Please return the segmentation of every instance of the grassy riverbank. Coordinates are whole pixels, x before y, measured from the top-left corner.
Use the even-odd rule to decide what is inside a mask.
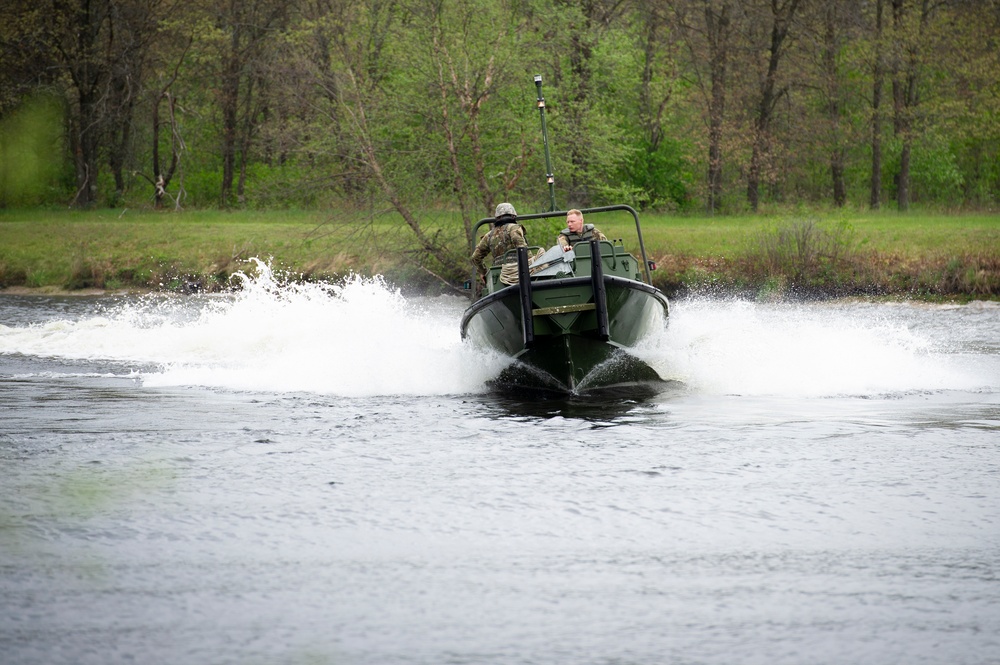
[[[60,210],[0,210],[0,287],[83,289],[119,289],[216,290],[227,287],[234,272],[253,270],[252,256],[267,260],[275,267],[306,279],[334,279],[349,272],[384,274],[397,283],[423,289],[441,288],[440,282],[418,268],[412,232],[395,216],[311,211],[225,212],[209,210],[174,212],[103,210],[84,212]],[[774,215],[701,217],[643,214],[643,231],[649,256],[660,265],[653,279],[670,294],[709,289],[767,294],[837,295],[874,294],[915,297],[1000,298],[1000,214],[875,213],[834,211]],[[457,215],[435,212],[425,217],[426,231],[447,237],[460,255],[465,254]],[[597,220],[607,236],[625,238],[627,247],[634,248],[632,218],[624,215],[608,220]],[[533,237],[529,225],[529,242],[548,243],[548,238]]]

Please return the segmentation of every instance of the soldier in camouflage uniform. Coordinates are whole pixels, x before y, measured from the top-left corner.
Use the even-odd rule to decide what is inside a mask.
[[[557,237],[557,241],[564,251],[570,250],[575,243],[583,241],[589,241],[593,239],[607,241],[606,236],[592,224],[584,224],[582,211],[575,209],[567,211],[567,228],[563,229]]]
[[[511,203],[501,203],[496,207],[495,218],[492,229],[480,239],[471,258],[480,279],[485,282],[487,270],[484,261],[487,254],[491,255],[495,263],[500,261],[507,251],[519,247],[527,247],[524,227],[516,222],[516,211]]]

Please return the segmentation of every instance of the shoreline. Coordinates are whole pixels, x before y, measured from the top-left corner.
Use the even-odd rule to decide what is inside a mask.
[[[157,292],[155,289],[131,288],[113,289],[88,288],[78,289],[69,289],[58,286],[42,286],[38,287],[16,286],[0,287],[0,296],[45,296],[68,297],[93,297],[127,295],[140,295]]]
[[[972,303],[991,303],[1000,307],[1000,297],[990,295],[977,297],[964,295],[896,294],[867,295],[851,294],[814,294],[810,297],[792,292],[780,293],[770,292],[766,294],[759,293],[755,296],[746,290],[735,290],[725,293],[716,289],[702,290],[696,289],[688,290],[670,296],[671,301],[682,301],[693,298],[716,297],[722,299],[736,298],[749,301],[774,302],[857,300],[875,302],[908,302],[932,305],[968,305]],[[110,289],[91,288],[71,289],[59,286],[8,286],[0,288],[0,296],[27,297],[58,297],[62,298],[136,296],[155,294],[192,295],[201,295],[220,292],[198,291],[185,291],[137,287]]]
[[[408,235],[397,233],[396,223],[389,219],[363,220],[347,216],[328,226],[314,214],[273,211],[235,214],[210,211],[112,217],[102,210],[61,212],[28,210],[0,212],[0,294],[57,297],[96,297],[135,293],[214,293],[231,291],[233,274],[256,274],[256,256],[281,280],[332,281],[349,274],[378,275],[409,295],[460,291],[471,270],[463,251],[456,250],[453,266],[424,261]],[[795,213],[707,218],[647,213],[643,226],[647,256],[659,266],[652,283],[673,298],[712,292],[719,296],[779,299],[818,299],[860,296],[934,301],[1000,299],[1000,214],[872,214],[855,211],[828,211],[809,215]],[[436,220],[435,232],[452,233],[459,222],[444,216]],[[631,235],[631,227],[618,220],[610,232]],[[371,236],[357,237],[352,234],[363,221]]]

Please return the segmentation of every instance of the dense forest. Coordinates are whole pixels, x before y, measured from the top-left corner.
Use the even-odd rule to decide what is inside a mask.
[[[732,213],[785,204],[909,208],[911,204],[988,209],[1000,201],[1000,1],[984,0],[4,0],[0,10],[0,207],[34,205],[262,208],[340,206],[383,208],[396,212],[430,249],[434,238],[422,238],[419,211],[437,207],[460,212],[471,244],[471,224],[508,198],[532,210],[549,208],[534,74],[542,75],[549,140],[560,207],[626,202],[644,208]]]

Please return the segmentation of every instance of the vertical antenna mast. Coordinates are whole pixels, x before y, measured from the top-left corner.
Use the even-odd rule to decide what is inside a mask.
[[[549,189],[550,205],[550,211],[556,211],[556,206],[554,188],[554,176],[551,161],[547,135],[545,111],[545,102],[542,93],[542,75],[535,75],[534,80],[537,91],[537,105],[540,113],[546,169],[546,177]]]

